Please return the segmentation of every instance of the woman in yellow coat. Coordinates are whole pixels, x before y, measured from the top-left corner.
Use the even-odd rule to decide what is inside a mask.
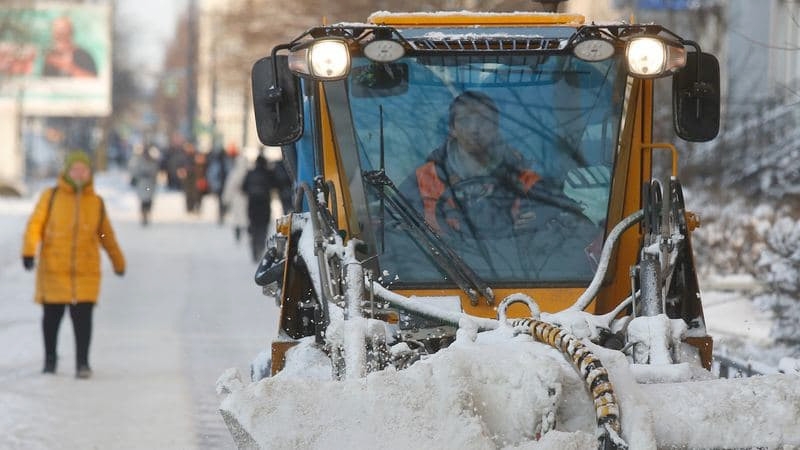
[[[45,352],[44,373],[56,373],[58,330],[65,310],[68,305],[75,337],[76,353],[76,377],[87,378],[92,376],[88,361],[88,354],[92,328],[92,311],[98,297],[101,277],[99,248],[101,244],[110,257],[115,273],[121,277],[125,271],[125,259],[118,245],[101,197],[96,194],[93,187],[90,158],[84,152],[72,152],[67,157],[64,171],[58,180],[56,187],[47,189],[42,193],[27,225],[22,251],[23,263],[27,270],[34,269],[37,252],[39,261],[36,277],[35,301],[43,305],[42,327],[44,336]]]

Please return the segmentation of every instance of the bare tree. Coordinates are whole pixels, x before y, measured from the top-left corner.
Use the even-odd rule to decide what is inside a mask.
[[[170,136],[177,132],[184,132],[192,124],[188,124],[185,114],[188,96],[187,70],[186,66],[188,47],[188,19],[185,14],[179,21],[173,41],[167,46],[163,70],[158,81],[157,88],[153,98],[152,108],[160,119],[157,132],[166,136]]]

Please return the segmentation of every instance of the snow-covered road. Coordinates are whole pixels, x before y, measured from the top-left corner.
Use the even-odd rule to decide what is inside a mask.
[[[219,403],[214,383],[225,368],[236,367],[248,374],[248,362],[268,344],[275,331],[277,309],[252,282],[254,267],[249,259],[245,242],[235,243],[231,229],[216,225],[213,215],[216,205],[208,197],[201,217],[186,217],[179,193],[163,193],[157,196],[152,226],[143,229],[137,222],[135,196],[125,188],[123,177],[98,180],[98,191],[105,197],[118,238],[129,262],[125,278],[114,277],[105,255],[102,290],[96,310],[90,360],[95,375],[89,380],[74,379],[74,346],[70,320],[66,316],[60,331],[58,373],[54,376],[41,375],[43,352],[40,325],[41,309],[32,302],[34,273],[24,271],[18,257],[22,233],[33,199],[0,199],[0,406],[0,449],[141,449],[145,448],[222,449],[235,447],[217,410]]]

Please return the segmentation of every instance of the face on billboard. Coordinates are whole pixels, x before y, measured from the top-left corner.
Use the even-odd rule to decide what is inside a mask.
[[[21,98],[27,115],[61,116],[104,116],[110,114],[110,79],[111,75],[110,8],[106,5],[77,5],[73,6],[55,5],[51,7],[33,9],[0,7],[0,21],[17,25],[0,36],[0,74],[6,81],[0,88],[0,98]]]

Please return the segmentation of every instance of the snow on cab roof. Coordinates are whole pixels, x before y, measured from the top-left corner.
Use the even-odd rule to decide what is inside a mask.
[[[582,25],[585,21],[585,17],[578,14],[548,13],[540,12],[475,12],[464,10],[460,11],[418,12],[398,12],[378,11],[371,14],[367,19],[370,23],[380,25],[411,25],[434,26],[457,25]]]

